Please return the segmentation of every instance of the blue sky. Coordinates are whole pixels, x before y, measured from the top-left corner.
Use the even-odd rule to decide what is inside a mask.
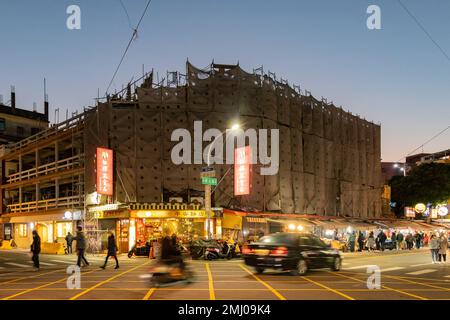
[[[450,124],[450,63],[395,0],[244,0],[153,0],[139,32],[138,39],[134,41],[112,87],[120,88],[133,77],[141,76],[143,63],[147,70],[153,68],[161,74],[175,70],[184,71],[187,57],[195,66],[204,67],[213,61],[230,64],[238,62],[248,71],[260,66],[311,91],[318,99],[322,96],[352,112],[382,125],[382,157],[384,161],[396,161]],[[7,102],[11,83],[16,87],[18,106],[31,110],[34,101],[43,109],[43,80],[46,76],[51,107],[61,109],[60,120],[65,118],[65,110],[82,110],[83,106],[93,105],[98,89],[104,93],[132,32],[120,0],[0,0],[0,93]],[[402,0],[446,52],[450,55],[450,2],[446,0]],[[66,8],[73,3],[81,7],[81,30],[67,30],[66,25]],[[371,3],[381,7],[382,30],[370,30],[366,28],[367,8]],[[137,23],[147,0],[122,0],[129,14],[133,26]],[[425,153],[450,148],[450,129],[443,135],[423,148]],[[53,108],[50,114],[52,121],[54,116]]]

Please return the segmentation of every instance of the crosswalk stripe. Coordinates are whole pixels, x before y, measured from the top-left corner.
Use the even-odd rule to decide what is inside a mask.
[[[421,263],[423,264],[419,264],[411,265],[411,267],[416,267],[421,266],[430,265],[433,263]]]
[[[75,262],[60,260],[51,260],[49,261],[54,262],[66,264],[74,265],[77,263]]]
[[[364,265],[362,266],[358,266],[347,268],[344,269],[349,270],[359,269],[366,268],[372,265]]]
[[[40,261],[40,263],[39,261],[40,265],[49,266],[55,266],[55,264],[43,262]],[[28,262],[32,264],[34,262],[30,261]]]
[[[444,277],[449,278],[450,278],[450,275],[448,275]]]
[[[28,266],[30,265],[19,264],[17,263],[7,262],[4,264],[7,264],[13,266],[24,268],[30,267]]]
[[[4,267],[0,267],[0,269],[6,269]]]
[[[434,272],[438,271],[435,269],[426,269],[417,271],[413,272],[407,273],[405,274],[412,275],[420,275]]]
[[[399,270],[406,269],[403,267],[391,267],[393,268],[382,269],[381,272],[385,272]]]

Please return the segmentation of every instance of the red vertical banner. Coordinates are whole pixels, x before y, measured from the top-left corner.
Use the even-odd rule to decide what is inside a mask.
[[[234,160],[234,192],[235,196],[248,195],[250,194],[250,177],[251,167],[252,151],[250,146],[244,147],[235,149]]]
[[[97,148],[97,194],[111,196],[113,195],[113,153],[111,149],[101,148]]]

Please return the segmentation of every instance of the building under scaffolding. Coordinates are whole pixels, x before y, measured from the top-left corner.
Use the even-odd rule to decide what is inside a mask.
[[[30,145],[18,145],[1,161],[17,161],[18,157],[38,170],[31,185],[37,193],[41,185],[57,191],[58,185],[54,180],[71,179],[81,187],[69,197],[78,197],[76,207],[86,213],[84,223],[89,222],[94,230],[115,229],[123,252],[138,240],[148,240],[149,236],[161,231],[162,225],[203,235],[205,217],[203,204],[204,190],[200,177],[203,164],[174,165],[171,160],[171,151],[176,142],[171,142],[171,134],[176,129],[183,128],[193,132],[194,121],[203,121],[203,131],[212,128],[224,130],[237,118],[245,129],[280,129],[280,167],[277,175],[265,176],[260,174],[260,164],[253,165],[250,195],[235,197],[233,187],[234,175],[231,164],[214,165],[218,179],[222,181],[213,194],[213,206],[251,212],[270,212],[364,218],[375,218],[381,216],[381,198],[382,188],[380,154],[380,126],[365,120],[324,101],[320,101],[297,87],[290,87],[286,81],[277,81],[272,73],[247,73],[237,65],[212,64],[207,70],[201,70],[188,63],[186,74],[168,73],[166,81],[154,84],[153,73],[145,75],[143,83],[134,90],[130,84],[122,95],[117,94],[75,119],[82,119],[77,126],[59,130],[69,133],[64,149],[72,151],[62,159],[73,159],[66,163],[56,156],[55,138],[36,136]],[[113,197],[97,197],[96,151],[99,147],[111,149],[114,155]],[[49,210],[48,205],[42,206],[38,200],[33,199],[33,206],[25,205],[19,190],[10,197],[9,212],[20,216],[39,215]],[[40,145],[55,156],[51,164],[52,173],[39,168]],[[1,187],[6,190],[17,190],[17,180],[9,180]],[[218,231],[224,223],[218,214],[214,221],[214,226]],[[62,202],[54,199],[49,203],[55,203],[58,208]],[[53,197],[62,197],[60,188]],[[177,219],[183,222],[170,224]],[[20,176],[21,181],[30,177]],[[26,158],[25,153],[35,155]]]

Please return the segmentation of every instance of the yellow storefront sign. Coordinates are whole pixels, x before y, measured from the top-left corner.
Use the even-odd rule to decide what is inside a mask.
[[[207,213],[203,210],[154,210],[150,211],[140,210],[132,210],[131,213],[131,218],[190,218],[194,219],[199,218],[207,218]],[[210,215],[213,217],[213,214]]]
[[[241,230],[242,228],[242,218],[241,216],[226,214],[224,213],[223,215],[222,226],[223,229],[230,229]]]

